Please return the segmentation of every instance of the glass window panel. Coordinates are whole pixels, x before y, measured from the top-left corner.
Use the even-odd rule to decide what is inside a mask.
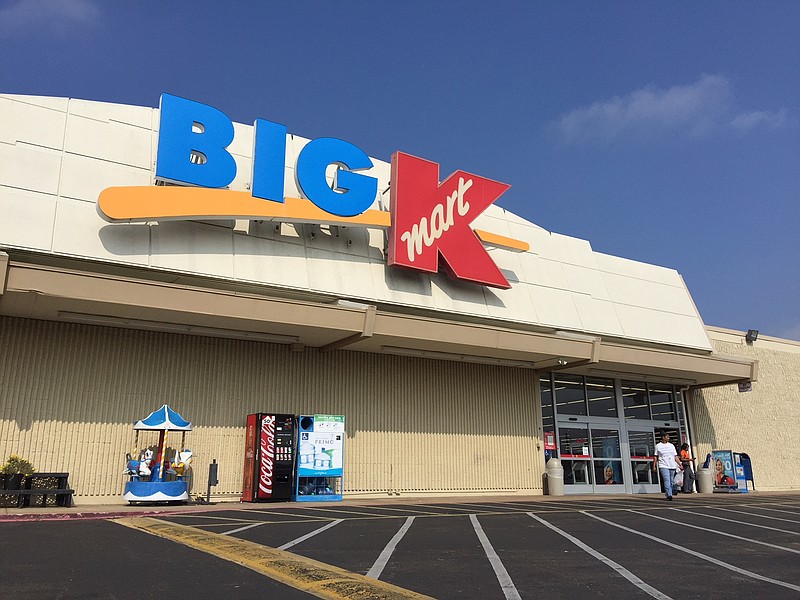
[[[564,470],[564,485],[587,484],[592,484],[592,472],[589,468],[590,460],[561,460]]]
[[[556,373],[554,376],[554,387],[556,408],[558,415],[587,415],[584,386],[582,377]]]
[[[642,459],[652,459],[655,453],[655,448],[654,435],[652,432],[628,431],[629,445],[631,458]]]
[[[616,430],[591,428],[593,457],[598,458],[620,458],[620,449],[619,432]]]
[[[540,377],[541,402],[542,408],[542,413],[543,431],[555,431],[554,418],[554,414],[551,383],[550,376]]]
[[[593,461],[594,465],[594,473],[595,479],[599,484],[610,485],[621,485],[624,483],[622,469],[622,463],[618,460],[607,460],[603,461]]]
[[[660,384],[649,384],[649,396],[652,418],[654,420],[676,420],[673,390],[672,386]]]
[[[589,458],[590,454],[589,449],[588,428],[579,426],[571,427],[559,427],[558,440],[559,449],[562,456],[566,455]]]
[[[613,380],[586,378],[586,389],[590,416],[609,417],[617,417],[616,401]]]
[[[622,390],[625,419],[638,419],[649,420],[651,419],[646,386],[645,382],[637,382],[623,381],[621,386]]]

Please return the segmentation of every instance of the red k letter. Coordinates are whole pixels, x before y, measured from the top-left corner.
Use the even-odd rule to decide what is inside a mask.
[[[511,287],[470,226],[473,220],[511,186],[461,171],[458,171],[439,184],[439,164],[398,152],[392,156],[391,190],[391,226],[389,239],[388,264],[402,266],[433,273],[437,272],[440,253],[451,276],[479,284],[506,289]]]

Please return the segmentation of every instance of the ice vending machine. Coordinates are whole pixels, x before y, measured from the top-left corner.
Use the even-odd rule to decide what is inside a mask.
[[[246,439],[242,501],[247,502],[274,501],[290,501],[294,490],[295,441],[296,419],[294,415],[282,414],[258,413],[247,415]]]
[[[325,415],[319,414],[311,416],[300,416],[298,422],[298,455],[296,489],[292,500],[301,501],[342,501],[345,424],[344,415]]]

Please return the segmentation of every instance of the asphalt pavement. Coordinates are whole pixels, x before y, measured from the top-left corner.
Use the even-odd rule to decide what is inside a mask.
[[[622,598],[800,598],[800,493],[752,493],[679,496],[670,504],[658,496],[402,499],[325,503],[231,504],[177,507],[84,507],[80,509],[23,509],[0,515],[0,589],[4,598],[168,598],[178,594],[195,598],[477,598],[484,599],[605,597]]]

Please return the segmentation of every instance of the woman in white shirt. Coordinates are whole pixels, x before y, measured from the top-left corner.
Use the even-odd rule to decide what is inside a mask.
[[[672,501],[673,494],[674,478],[676,470],[680,468],[676,459],[677,455],[677,451],[674,445],[669,442],[669,436],[666,432],[662,432],[661,437],[661,442],[656,445],[656,453],[652,469],[654,473],[657,467],[663,483],[667,501]]]

